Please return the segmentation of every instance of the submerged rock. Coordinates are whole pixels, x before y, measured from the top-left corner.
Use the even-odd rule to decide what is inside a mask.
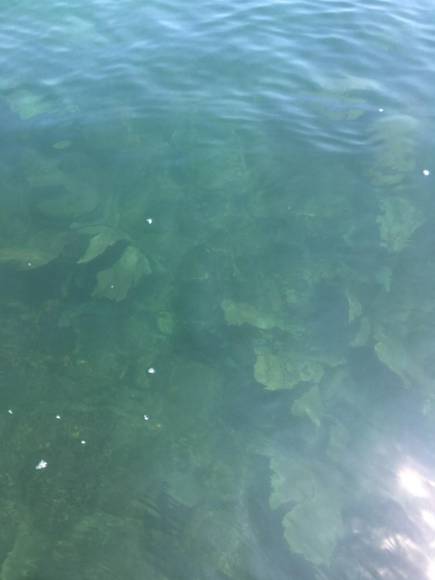
[[[274,451],[270,461],[272,473],[272,492],[270,498],[270,505],[273,510],[282,509],[286,510],[282,520],[285,539],[291,551],[302,556],[316,567],[330,565],[337,544],[343,535],[344,527],[342,516],[342,499],[344,495],[340,493],[340,481],[329,481],[325,473],[320,468],[295,456],[281,454]]]
[[[239,302],[235,302],[228,300],[223,300],[221,304],[224,314],[226,322],[230,325],[239,326],[246,324],[262,330],[266,330],[281,326],[280,322],[271,314],[259,311],[256,307],[247,303]]]
[[[335,366],[337,361],[328,361],[320,356],[298,353],[277,353],[258,349],[256,352],[256,360],[254,370],[255,379],[269,390],[292,389],[303,383],[310,383],[314,385],[318,384],[323,377],[327,366]]]
[[[373,185],[380,187],[392,187],[396,188],[402,186],[407,178],[415,171],[417,154],[417,136],[419,129],[419,121],[413,117],[406,115],[394,115],[377,120],[373,129],[373,138],[377,145],[376,157],[369,172]]]
[[[316,495],[312,499],[297,506],[283,517],[284,536],[289,547],[292,551],[301,555],[307,560],[317,566],[329,566],[331,562],[337,543],[344,532],[344,527],[340,511],[340,504],[337,498],[326,490],[319,488]]]
[[[57,258],[62,252],[64,248],[67,236],[63,233],[44,231],[32,235],[21,241],[17,241],[12,245],[4,245],[0,250],[0,264],[10,264],[19,270],[30,269],[35,269],[45,265]]]
[[[306,418],[310,420],[316,427],[320,427],[321,422],[324,411],[324,406],[319,387],[316,385],[305,393],[294,402],[291,409],[292,416]]]
[[[129,240],[129,236],[123,232],[107,226],[89,226],[81,229],[78,233],[90,236],[89,244],[84,252],[77,262],[79,264],[89,263],[106,252],[110,247],[119,242],[125,240]]]
[[[424,367],[423,361],[419,359],[413,349],[408,346],[404,337],[399,338],[386,330],[379,326],[374,333],[375,342],[374,347],[375,354],[381,363],[400,379],[400,383],[406,388],[416,388],[424,390],[431,387],[432,383],[430,376],[427,376]]]
[[[52,112],[54,110],[52,105],[44,96],[27,90],[22,89],[13,91],[10,95],[6,97],[6,101],[8,102],[10,109],[18,115],[24,121],[45,113]]]
[[[175,329],[175,323],[176,325],[174,314],[170,311],[161,311],[158,315],[157,321],[158,327],[161,333],[169,336],[173,334]]]
[[[55,221],[73,221],[94,211],[100,203],[101,198],[96,185],[93,185],[93,176],[82,172],[78,173],[75,166],[71,166],[71,158],[67,167],[61,164],[58,159],[41,154],[31,149],[25,152],[23,163],[23,174],[32,191],[32,208],[35,213],[47,219]],[[76,163],[84,163],[85,159],[79,158]]]
[[[408,245],[411,238],[415,231],[425,222],[422,214],[407,198],[394,196],[381,200],[380,204],[381,208],[381,214],[377,217],[382,243],[391,253],[400,252]]]
[[[353,76],[347,76],[345,77],[324,79],[320,81],[319,92],[314,95],[316,98],[315,102],[323,115],[329,119],[335,121],[350,121],[358,119],[369,110],[367,95],[371,93],[375,93],[379,92],[379,84],[372,79]]]
[[[55,220],[64,220],[71,221],[91,212],[96,209],[99,202],[99,196],[96,190],[90,186],[83,184],[79,184],[74,190],[59,186],[43,197],[35,204],[35,210],[44,217]]]
[[[120,301],[125,299],[131,288],[135,287],[144,275],[151,273],[151,269],[147,258],[136,248],[130,245],[124,251],[120,257],[111,268],[100,271],[97,275],[97,285],[93,291],[93,295],[100,298],[107,298],[114,301]]]
[[[60,140],[62,141],[58,141],[53,144],[53,148],[57,150],[64,150],[70,147],[71,145],[71,141],[69,140]]]

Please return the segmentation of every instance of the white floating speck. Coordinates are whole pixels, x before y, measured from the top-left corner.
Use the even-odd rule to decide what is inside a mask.
[[[156,372],[155,368],[151,367],[150,368],[149,367],[147,371],[148,373],[149,374],[155,374]]]
[[[153,219],[151,218],[146,218],[146,222],[150,225],[153,223]]]
[[[59,419],[60,421],[61,417],[60,415],[56,415],[55,417],[58,421]]]
[[[8,414],[13,415],[13,410],[12,409],[8,409]]]
[[[422,173],[423,173],[424,176],[429,176],[431,173],[429,169],[423,169]]]
[[[30,262],[27,262],[27,266],[30,267],[32,267],[32,262],[28,261]]]
[[[48,464],[46,460],[41,459],[37,465],[35,467],[36,470],[41,470],[46,468]]]
[[[379,108],[378,111],[379,112],[381,113],[385,111],[384,110],[383,108]]]
[[[80,441],[81,445],[86,445],[86,440],[82,440]]]
[[[114,289],[115,287],[114,283],[113,285],[112,283],[110,286],[111,289]]]
[[[143,415],[144,421],[148,421],[149,420],[149,416],[145,414]]]

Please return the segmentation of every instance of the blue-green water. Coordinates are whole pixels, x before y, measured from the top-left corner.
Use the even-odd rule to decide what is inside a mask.
[[[260,3],[90,0],[32,2],[16,0],[0,7],[0,580],[430,580],[435,579],[435,138],[435,7],[430,1],[340,0]]]

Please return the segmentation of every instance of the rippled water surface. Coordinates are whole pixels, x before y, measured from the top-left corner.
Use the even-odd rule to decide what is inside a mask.
[[[435,580],[435,117],[435,8],[432,2],[377,0],[208,2],[83,0],[34,2],[13,0],[0,9],[0,580]]]

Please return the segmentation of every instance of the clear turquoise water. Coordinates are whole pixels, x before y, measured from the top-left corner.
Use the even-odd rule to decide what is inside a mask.
[[[431,2],[370,1],[228,2],[50,1],[36,3],[16,0],[0,8],[0,434],[0,580],[433,580],[435,576],[435,202],[435,123],[433,105],[435,85],[435,8]]]

